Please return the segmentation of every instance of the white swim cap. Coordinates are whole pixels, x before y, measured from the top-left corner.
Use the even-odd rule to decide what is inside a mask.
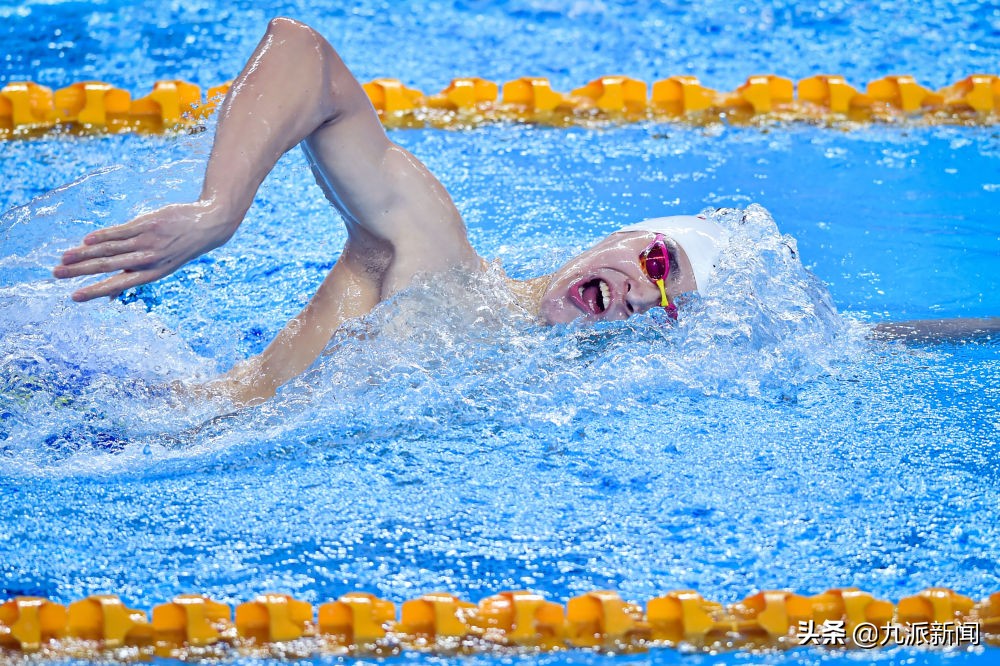
[[[719,255],[729,239],[729,232],[720,225],[701,216],[670,216],[650,219],[618,229],[617,233],[638,231],[660,233],[676,242],[683,249],[691,264],[697,288],[701,290],[707,289],[714,269],[717,265]]]

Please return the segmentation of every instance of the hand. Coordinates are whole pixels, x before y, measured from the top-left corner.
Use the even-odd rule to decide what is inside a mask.
[[[232,235],[238,223],[234,224],[214,202],[199,201],[194,203],[169,205],[147,214],[142,215],[127,223],[93,232],[84,237],[82,244],[65,252],[61,264],[54,268],[53,275],[57,278],[68,278],[86,275],[120,272],[72,293],[73,300],[80,302],[103,296],[115,296],[132,287],[157,280],[168,275],[189,261],[225,243]]]

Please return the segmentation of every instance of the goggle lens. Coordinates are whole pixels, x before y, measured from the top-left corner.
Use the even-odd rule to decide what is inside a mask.
[[[665,289],[665,281],[669,273],[669,259],[666,245],[662,234],[657,233],[653,241],[640,255],[640,265],[647,276],[659,288],[661,295],[661,306],[664,307],[669,317],[677,320],[677,307],[671,303]]]
[[[641,256],[641,264],[648,277],[653,281],[662,280],[666,278],[669,268],[668,259],[665,244],[660,240],[656,240],[645,250]]]

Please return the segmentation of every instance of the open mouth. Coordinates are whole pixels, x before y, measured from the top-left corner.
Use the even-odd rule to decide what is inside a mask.
[[[609,285],[603,280],[598,277],[593,279],[580,283],[576,287],[575,293],[571,290],[570,296],[582,310],[590,314],[603,314],[611,304],[611,293]]]

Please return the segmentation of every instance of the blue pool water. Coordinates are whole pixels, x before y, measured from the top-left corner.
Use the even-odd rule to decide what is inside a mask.
[[[530,588],[558,600],[596,588],[613,588],[634,601],[686,586],[723,603],[775,586],[809,594],[850,584],[894,600],[935,584],[978,598],[1000,589],[1000,534],[993,516],[1000,500],[1000,366],[996,342],[910,346],[865,341],[870,321],[1000,314],[1000,135],[995,127],[872,126],[846,131],[806,126],[638,125],[592,130],[497,126],[462,132],[420,130],[391,133],[439,174],[467,220],[473,245],[516,277],[540,274],[617,227],[641,217],[727,207],[747,212],[720,214],[746,241],[727,256],[726,288],[689,305],[679,326],[664,327],[647,317],[594,329],[543,329],[508,304],[509,297],[492,277],[415,286],[351,329],[368,337],[340,336],[311,370],[261,407],[226,415],[223,406],[178,400],[164,385],[208,378],[261,349],[308,298],[336,257],[345,236],[297,151],[282,159],[233,242],[182,271],[115,302],[72,304],[69,286],[46,277],[60,252],[89,230],[197,194],[211,141],[210,131],[185,137],[60,137],[0,144],[0,247],[0,597],[37,593],[62,602],[108,590],[145,609],[178,593],[197,591],[231,603],[274,589],[318,603],[359,588],[398,601],[441,588],[475,600],[504,589]],[[555,0],[543,2],[361,3],[334,7],[45,3],[1,9],[13,58],[0,58],[0,80],[28,75],[54,87],[94,76],[137,90],[174,74],[208,85],[234,76],[272,12],[303,17],[329,36],[362,78],[392,73],[431,91],[455,74],[478,74],[502,80],[526,73],[547,74],[563,90],[612,70],[653,79],[687,71],[724,90],[765,69],[797,78],[818,71],[843,72],[857,83],[902,69],[937,87],[996,64],[1000,16],[990,3],[841,5],[699,3],[699,8]],[[996,654],[892,651],[862,656],[888,663],[990,663]],[[693,657],[666,651],[616,662],[743,663],[751,656]],[[864,659],[809,651],[753,657],[782,664]],[[547,656],[551,662],[595,662],[595,654]],[[51,48],[27,39],[61,29]],[[784,249],[791,245],[818,283]]]

